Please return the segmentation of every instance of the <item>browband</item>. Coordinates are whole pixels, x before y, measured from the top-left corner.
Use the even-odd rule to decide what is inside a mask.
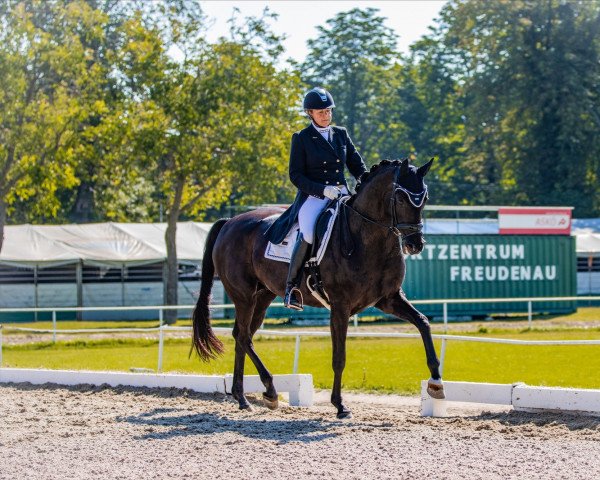
[[[427,195],[427,185],[424,184],[424,190],[418,193],[415,193],[410,191],[398,184],[397,183],[395,191],[400,190],[407,194],[409,200],[413,206],[417,207],[421,207],[423,204]]]

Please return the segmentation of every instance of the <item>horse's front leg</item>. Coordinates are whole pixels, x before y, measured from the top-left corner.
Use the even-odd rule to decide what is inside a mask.
[[[431,335],[430,325],[427,317],[418,311],[406,298],[403,291],[401,289],[399,292],[389,297],[383,298],[374,306],[386,313],[391,314],[408,321],[417,327],[421,335],[424,344],[427,360],[427,364],[431,373],[431,377],[428,382],[428,386],[427,391],[432,398],[439,399],[445,398],[444,389],[439,369],[440,363],[437,356]]]
[[[330,325],[333,351],[332,364],[334,375],[334,379],[331,398],[331,403],[338,409],[337,416],[338,419],[348,419],[352,418],[352,414],[350,410],[343,405],[341,393],[342,375],[345,367],[346,355],[346,342],[349,314],[347,311],[332,306],[330,321]]]

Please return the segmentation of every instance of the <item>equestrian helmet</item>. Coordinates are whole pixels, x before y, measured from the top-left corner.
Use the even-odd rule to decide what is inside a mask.
[[[304,98],[303,105],[304,110],[319,110],[324,109],[331,108],[335,107],[334,101],[330,93],[323,88],[317,87],[311,90],[306,94]]]

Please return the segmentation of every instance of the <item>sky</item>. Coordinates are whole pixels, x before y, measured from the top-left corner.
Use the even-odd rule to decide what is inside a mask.
[[[428,27],[434,24],[434,20],[438,15],[445,1],[422,0],[389,1],[318,1],[274,0],[270,1],[205,1],[201,2],[204,11],[214,22],[207,35],[209,41],[214,41],[221,36],[228,36],[228,26],[227,22],[236,6],[240,11],[239,17],[260,16],[265,6],[279,15],[278,19],[271,23],[274,33],[285,34],[288,38],[283,42],[286,50],[282,58],[286,59],[290,57],[297,61],[303,62],[308,52],[306,40],[317,37],[317,25],[326,26],[325,22],[339,12],[346,11],[356,7],[364,9],[370,7],[379,9],[379,15],[387,18],[385,24],[399,36],[397,47],[400,52],[407,53],[410,45],[430,32]]]

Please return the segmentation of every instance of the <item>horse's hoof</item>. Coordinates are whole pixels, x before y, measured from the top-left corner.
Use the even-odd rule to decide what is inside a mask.
[[[248,412],[252,412],[253,410],[252,406],[248,403],[244,404],[240,404],[239,407],[240,410],[243,410]]]
[[[337,413],[337,419],[342,420],[348,420],[353,418],[351,411],[347,410],[343,410],[343,411]]]
[[[274,399],[269,397],[265,394],[263,394],[263,402],[266,407],[272,410],[276,410],[279,407],[277,395]]]
[[[427,391],[431,398],[440,400],[445,399],[444,387],[441,379],[436,380],[431,378],[428,382]]]

